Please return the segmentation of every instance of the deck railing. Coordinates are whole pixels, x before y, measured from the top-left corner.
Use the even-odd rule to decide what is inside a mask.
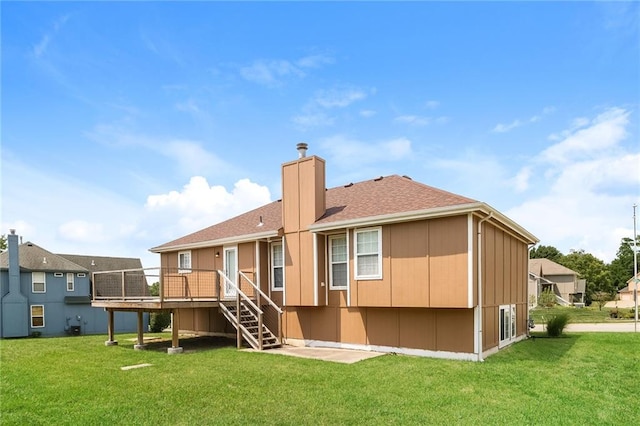
[[[282,316],[283,312],[278,305],[269,298],[244,272],[240,271],[239,274],[239,280],[242,288],[242,283],[246,283],[250,285],[255,295],[256,305],[262,309],[263,313],[263,320],[265,325],[275,333],[281,343],[282,341]]]
[[[93,285],[93,300],[120,300],[124,301],[147,300],[205,300],[218,299],[220,295],[216,284],[217,274],[215,270],[190,269],[186,270],[175,268],[144,268],[126,270],[94,272],[92,281]],[[158,282],[158,293],[154,295],[151,294],[150,286]]]

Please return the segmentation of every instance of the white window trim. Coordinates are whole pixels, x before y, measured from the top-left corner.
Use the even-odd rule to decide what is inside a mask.
[[[66,276],[66,290],[69,292],[73,292],[75,289],[75,274],[73,273],[67,273]],[[71,284],[71,286],[68,285]]]
[[[382,227],[369,227],[371,228],[354,229],[354,253],[355,275],[355,280],[377,280],[382,279]],[[360,233],[369,232],[372,231],[377,231],[378,235],[378,253],[377,251],[378,259],[378,274],[366,275],[362,275],[359,273],[358,262],[358,256],[362,254],[357,252],[358,246],[358,237]],[[374,253],[364,253],[362,255],[370,255]]]
[[[285,254],[284,251],[284,244],[281,242],[271,242],[270,253],[271,257],[270,264],[271,291],[278,291],[284,291],[284,278],[285,280],[284,267],[285,262],[284,259]],[[274,252],[274,248],[279,245],[282,249],[282,265],[278,266],[274,264],[275,259]],[[277,267],[282,269],[282,287],[275,287],[275,268]]]
[[[39,272],[35,271],[37,272],[32,272],[32,293],[46,293],[46,273],[44,272]],[[35,274],[42,274],[43,280],[43,289],[44,290],[40,291],[35,290],[34,285],[36,283],[35,278]]]
[[[188,251],[179,251],[178,254],[178,273],[190,273],[192,269],[192,255],[191,250],[186,250]],[[188,254],[189,263],[188,261],[188,267],[182,267],[180,260],[181,256],[187,254]]]
[[[498,324],[499,328],[498,332],[499,342],[499,349],[512,343],[516,340],[517,328],[516,304],[511,304],[509,305],[500,305],[499,307]],[[500,339],[503,325],[502,321],[503,315],[503,310],[508,310],[510,315],[510,323],[508,329],[508,333],[505,333],[505,339]]]
[[[45,326],[45,306],[43,305],[30,305],[30,312],[29,310],[30,316],[30,324],[31,328],[44,328]],[[41,307],[42,309],[42,325],[40,326],[34,326],[33,323],[34,316],[33,313],[33,308],[35,307]],[[38,317],[39,319],[39,316],[35,316]]]
[[[62,277],[64,276],[62,272],[55,272],[54,275],[54,277]]]
[[[328,255],[329,277],[329,290],[348,290],[349,286],[349,255],[348,257],[349,250],[348,243],[348,239],[346,234],[337,234],[328,236]],[[333,284],[333,275],[332,248],[332,240],[336,239],[339,238],[344,238],[345,240],[347,255],[347,259],[343,262],[338,263],[345,263],[347,272],[347,283],[343,286],[337,286]]]

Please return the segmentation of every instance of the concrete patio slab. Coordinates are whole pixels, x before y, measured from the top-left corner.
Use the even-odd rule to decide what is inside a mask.
[[[363,360],[380,356],[386,354],[378,352],[344,349],[309,347],[289,346],[285,346],[264,351],[264,353],[276,354],[304,358],[314,359],[333,362],[352,364]],[[244,349],[248,351],[260,352],[253,349]]]

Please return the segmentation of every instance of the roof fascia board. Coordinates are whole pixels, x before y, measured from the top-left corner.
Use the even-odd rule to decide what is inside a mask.
[[[150,249],[149,251],[155,253],[171,252],[176,250],[191,249],[195,249],[235,243],[240,243],[249,242],[266,238],[278,237],[279,233],[277,229],[272,231],[267,231],[259,233],[242,235],[214,240],[209,240],[195,243],[176,245],[165,247],[155,247]]]
[[[374,216],[319,224],[313,224],[309,226],[309,230],[313,232],[319,232],[328,231],[345,228],[352,228],[377,225],[417,220],[428,218],[470,213],[479,210],[483,203],[471,203],[459,205],[405,212]]]

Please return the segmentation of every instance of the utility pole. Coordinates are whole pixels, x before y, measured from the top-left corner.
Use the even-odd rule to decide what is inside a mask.
[[[634,280],[633,278],[634,286],[634,296],[635,306],[634,313],[635,311],[634,328],[634,332],[637,332],[638,316],[638,270],[637,257],[638,251],[637,242],[636,219],[636,209],[637,205],[635,203],[633,206],[633,240],[634,244],[633,248],[634,272]]]

